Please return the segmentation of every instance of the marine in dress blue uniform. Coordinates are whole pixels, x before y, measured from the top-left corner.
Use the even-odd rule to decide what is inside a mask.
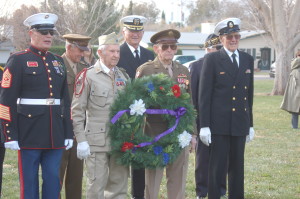
[[[135,78],[137,68],[148,61],[154,60],[154,56],[153,52],[141,46],[140,47],[140,42],[143,36],[144,32],[144,23],[146,22],[146,18],[142,16],[136,15],[132,15],[124,17],[119,21],[123,24],[123,29],[122,33],[124,37],[125,41],[120,47],[120,59],[117,65],[119,67],[124,68],[131,79]],[[131,169],[131,194],[134,199],[144,199],[145,181],[145,169]]]
[[[5,156],[5,148],[2,140],[1,138],[0,149],[0,199],[2,195],[2,180],[3,168],[3,164]],[[0,81],[1,79],[2,81],[3,70],[4,72],[4,67],[2,66],[0,66]],[[2,127],[0,125],[0,131],[2,131]],[[0,82],[1,85],[1,81]]]
[[[31,45],[28,49],[11,55],[7,63],[4,71],[1,85],[0,102],[0,117],[3,130],[2,137],[5,142],[5,147],[14,150],[18,150],[19,175],[20,185],[20,199],[39,199],[39,188],[38,175],[39,167],[41,164],[43,181],[42,190],[42,199],[52,199],[59,198],[60,186],[59,169],[63,150],[72,147],[73,139],[72,125],[70,115],[70,103],[67,86],[66,72],[62,58],[49,52],[48,49],[51,47],[53,34],[55,30],[54,25],[57,20],[57,16],[50,13],[39,13],[29,17],[24,21],[24,25],[30,27],[29,34],[31,38]]]
[[[209,154],[209,147],[202,143],[199,136],[197,138],[197,142],[195,160],[195,170],[196,194],[198,199],[206,198],[208,191],[208,176]],[[204,56],[198,60],[190,64],[191,81],[192,95],[193,103],[199,115],[200,110],[198,110],[198,102],[199,86],[200,76],[203,64]],[[219,36],[214,34],[210,34],[207,38],[204,45],[206,53],[210,53],[219,50],[222,46],[220,43]],[[227,167],[224,167],[222,179],[221,184],[221,194],[223,197],[226,193],[226,185]],[[199,119],[198,116],[196,121],[197,125],[197,129],[199,133],[200,128]]]
[[[199,114],[200,126],[200,138],[203,143],[209,146],[210,151],[209,168],[209,172],[208,199],[220,199],[221,194],[220,189],[223,170],[228,162],[228,195],[229,199],[244,199],[244,160],[245,140],[249,141],[253,139],[254,135],[252,110],[253,98],[253,58],[248,54],[238,50],[238,46],[240,38],[239,29],[240,31],[240,20],[237,18],[229,18],[218,23],[215,28],[215,34],[220,35],[220,39],[223,46],[219,51],[207,54],[204,59],[203,66],[200,78],[199,104],[200,116]]]

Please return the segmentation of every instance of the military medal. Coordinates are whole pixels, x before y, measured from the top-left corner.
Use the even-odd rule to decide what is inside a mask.
[[[53,60],[55,61],[52,61],[53,66],[59,66],[59,64],[57,60]]]
[[[126,85],[125,81],[121,78],[117,78],[116,81],[116,86],[125,86]]]

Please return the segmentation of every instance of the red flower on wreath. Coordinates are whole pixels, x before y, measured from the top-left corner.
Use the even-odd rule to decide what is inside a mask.
[[[124,142],[121,150],[122,152],[126,152],[128,150],[132,149],[134,146],[134,144],[129,142]]]
[[[177,84],[171,87],[172,89],[172,91],[175,97],[177,98],[181,95],[181,91],[180,88]]]

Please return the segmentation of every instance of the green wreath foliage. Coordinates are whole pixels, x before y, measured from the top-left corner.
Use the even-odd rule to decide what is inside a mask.
[[[165,109],[174,110],[180,107],[186,108],[186,113],[181,118],[175,130],[152,144],[144,147],[137,147],[140,143],[151,142],[154,138],[144,134],[143,129],[145,124],[146,112],[142,115],[130,115],[130,112],[124,113],[113,125],[110,121],[110,127],[109,134],[111,141],[111,154],[116,156],[117,163],[135,168],[151,168],[164,167],[168,164],[173,163],[183,149],[178,140],[178,135],[186,131],[190,133],[194,131],[193,123],[194,123],[196,113],[192,104],[189,93],[185,91],[187,89],[180,89],[180,95],[175,96],[172,88],[176,83],[170,78],[163,74],[157,74],[128,81],[126,87],[119,93],[111,107],[110,114],[110,120],[120,111],[129,109],[130,105],[136,100],[142,99],[146,109],[150,109],[154,107],[157,109]],[[166,114],[162,114],[163,119],[167,121],[170,129],[176,122],[176,117]],[[157,134],[163,133],[162,131]]]

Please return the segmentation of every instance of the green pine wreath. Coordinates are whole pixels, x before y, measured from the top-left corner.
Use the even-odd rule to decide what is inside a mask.
[[[111,141],[111,154],[115,155],[119,164],[136,168],[151,168],[164,167],[168,164],[174,162],[184,147],[187,147],[191,138],[191,133],[194,129],[193,123],[195,120],[195,112],[189,94],[185,89],[181,89],[180,86],[185,86],[185,84],[177,85],[174,81],[164,74],[157,74],[128,81],[126,87],[119,93],[111,107],[110,118],[114,123],[110,122],[110,127],[109,134]],[[158,140],[154,142],[154,138],[143,133],[143,128],[145,124],[145,118],[149,113],[143,111],[147,110],[151,112],[152,107],[161,107],[155,109],[158,111],[181,113],[182,115],[176,118],[176,115],[162,114],[163,119],[168,120],[169,127],[174,129],[173,131],[168,134],[163,136]],[[141,106],[143,101],[145,107]],[[185,108],[185,113],[181,112]],[[164,133],[160,131],[158,134]],[[174,125],[176,126],[175,130]]]

